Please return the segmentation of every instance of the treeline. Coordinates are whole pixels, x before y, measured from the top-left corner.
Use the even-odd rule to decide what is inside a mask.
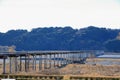
[[[33,30],[29,32],[26,30],[11,30],[5,33],[0,33],[0,45],[4,46],[8,45],[7,46],[15,45],[16,46],[16,50],[31,50],[29,51],[36,50],[101,50],[114,51],[119,52],[120,50],[120,33],[119,35],[120,30],[118,29],[113,29],[99,28],[92,26],[88,26],[90,27],[79,29],[74,29],[70,27],[63,27],[65,28],[59,27],[52,27],[46,28],[48,27],[43,28],[39,28],[31,29]]]

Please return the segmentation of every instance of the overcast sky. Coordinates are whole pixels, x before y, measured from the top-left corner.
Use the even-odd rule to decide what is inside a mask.
[[[71,26],[74,28],[81,28],[86,27],[91,25],[100,27],[113,28],[120,28],[120,0],[0,0],[0,32],[5,32],[11,29],[27,29],[29,30],[33,28],[40,27],[45,27],[54,26],[52,27],[59,26]]]

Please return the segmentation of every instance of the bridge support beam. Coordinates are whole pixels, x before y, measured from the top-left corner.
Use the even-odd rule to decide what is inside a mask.
[[[37,58],[35,54],[34,58],[35,62],[34,67],[35,72],[36,70],[36,64]]]
[[[57,55],[56,58],[57,58],[56,62],[56,66],[58,69],[59,65],[59,53],[55,54]]]
[[[3,74],[7,73],[6,72],[6,58],[4,56],[3,61]]]
[[[22,56],[20,56],[20,66],[19,70],[22,71]]]
[[[47,69],[47,55],[44,55],[44,69]]]
[[[35,62],[34,55],[32,55],[32,70],[35,71],[35,64],[34,66]]]
[[[49,58],[49,68],[51,68],[52,64],[52,58],[51,60],[52,55],[50,53]]]
[[[42,55],[39,55],[39,71],[42,70]]]
[[[15,74],[17,72],[18,66],[17,57],[15,57]]]
[[[25,72],[27,72],[27,56],[25,54]]]
[[[12,73],[12,66],[11,57],[9,57],[9,73]]]
[[[28,60],[27,58],[28,62],[27,60],[28,67],[27,65],[28,71],[30,71],[30,55],[28,55]]]
[[[54,58],[53,62],[54,60],[53,65],[55,69],[56,65],[55,58],[56,54],[53,54],[53,60]]]
[[[60,54],[60,58],[61,58],[60,62],[60,66],[62,66],[63,59],[62,54]]]
[[[59,68],[61,65],[61,55],[59,53]]]

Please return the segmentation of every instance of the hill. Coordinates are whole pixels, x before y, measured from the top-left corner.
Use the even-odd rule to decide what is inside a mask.
[[[65,28],[59,27],[52,27],[46,28],[48,27],[42,28],[37,28],[33,29],[29,32],[26,30],[11,30],[5,33],[0,33],[0,45],[4,46],[8,45],[9,46],[14,45],[16,46],[16,50],[101,50],[116,51],[120,51],[120,37],[119,39],[120,33],[119,35],[120,30],[118,29],[112,29],[100,28],[92,26],[88,26],[90,27],[79,29],[74,29],[70,27],[63,27]]]

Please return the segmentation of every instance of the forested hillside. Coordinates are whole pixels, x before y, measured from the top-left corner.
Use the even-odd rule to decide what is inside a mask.
[[[11,30],[5,33],[0,33],[0,45],[4,46],[8,45],[7,46],[15,45],[16,46],[16,50],[101,50],[116,51],[120,51],[120,30],[116,29],[112,30],[114,29],[99,28],[92,26],[88,26],[90,27],[79,29],[74,29],[70,27],[63,27],[65,28],[59,27],[52,27],[46,28],[48,27],[43,28],[39,28],[31,29],[33,30],[29,32],[26,30]]]

